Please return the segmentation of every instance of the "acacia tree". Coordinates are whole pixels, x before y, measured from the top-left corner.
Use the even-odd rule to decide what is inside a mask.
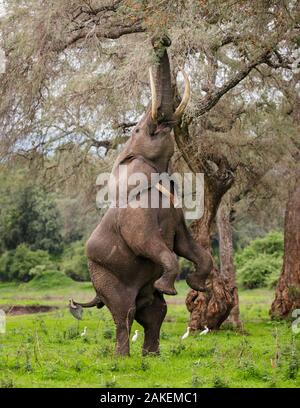
[[[300,258],[299,254],[300,248],[300,184],[300,179],[299,174],[295,185],[295,189],[291,192],[289,200],[287,205],[285,218],[284,241],[284,258],[282,272],[276,290],[276,296],[271,308],[271,316],[278,318],[285,318],[289,316],[294,309],[300,309]]]
[[[206,205],[206,217],[195,222],[201,233],[200,238],[202,243],[210,250],[210,235],[215,232],[215,221],[217,225],[219,238],[220,272],[215,264],[212,279],[208,283],[209,295],[204,295],[195,291],[190,291],[187,298],[187,306],[191,313],[190,326],[196,330],[209,323],[211,327],[218,327],[228,316],[233,306],[233,310],[230,319],[234,324],[239,325],[238,310],[238,297],[235,279],[235,270],[233,262],[233,249],[231,225],[232,215],[239,203],[249,200],[249,204],[243,207],[241,211],[249,211],[249,207],[255,207],[252,198],[264,197],[274,181],[273,172],[279,174],[278,164],[286,152],[287,140],[282,141],[282,132],[286,124],[285,114],[280,106],[266,117],[264,109],[254,114],[249,108],[243,115],[242,123],[235,127],[229,132],[217,136],[211,132],[204,137],[203,132],[201,138],[202,148],[198,155],[202,157],[207,154],[211,157],[219,158],[226,157],[227,170],[230,169],[231,183],[227,191],[223,192],[219,189],[214,190],[214,183],[211,187],[214,194],[210,196],[219,211],[216,220],[212,213],[212,206]],[[248,130],[253,131],[252,122],[257,123],[255,131],[255,137],[249,139]],[[210,182],[205,171],[206,185]],[[216,171],[215,175],[216,179],[219,173]],[[201,224],[206,219],[206,224]]]
[[[272,317],[279,318],[284,318],[289,317],[293,310],[300,308],[300,164],[300,157],[299,126],[300,112],[300,99],[297,87],[284,87],[284,90],[288,96],[291,108],[289,113],[293,124],[295,128],[294,147],[292,154],[294,162],[290,167],[290,177],[292,180],[292,185],[290,190],[285,213],[284,238],[284,257],[282,270],[276,290],[275,297],[271,307],[270,313]],[[299,72],[293,80],[299,81]]]
[[[100,155],[124,142],[123,131],[131,127],[148,102],[149,92],[145,91],[148,66],[155,62],[148,46],[150,36],[168,31],[173,43],[171,50],[174,66],[186,65],[191,78],[193,94],[187,113],[175,130],[175,137],[180,153],[192,172],[205,172],[205,205],[203,218],[193,224],[194,236],[210,251],[210,236],[221,198],[232,186],[241,167],[232,153],[238,156],[244,146],[253,156],[257,151],[256,138],[260,136],[264,127],[252,122],[252,130],[239,141],[234,135],[244,133],[235,131],[243,122],[243,113],[254,111],[260,103],[261,118],[266,115],[277,89],[276,85],[267,83],[269,73],[278,69],[283,74],[290,70],[296,58],[293,51],[297,50],[299,5],[291,0],[281,2],[260,0],[239,2],[233,1],[178,1],[99,0],[54,0],[50,6],[45,0],[11,1],[7,4],[7,14],[0,27],[8,62],[6,74],[0,77],[1,90],[0,108],[1,156],[29,153],[31,159],[41,158],[48,174],[63,168],[62,174],[66,173],[65,159],[69,155],[74,158],[67,173],[72,173],[73,167],[82,176],[91,151]],[[233,304],[233,287],[227,284],[215,267],[209,284],[209,296],[194,294],[203,306],[199,327],[203,326],[218,327],[228,315]],[[53,149],[57,150],[56,163],[45,154]],[[177,102],[179,91],[175,89],[174,98]]]
[[[281,3],[258,1],[240,4],[230,1],[172,1],[164,0],[160,2],[131,0],[74,0],[70,1],[54,0],[50,7],[45,0],[13,1],[5,2],[7,12],[0,24],[1,36],[7,59],[6,73],[0,77],[1,93],[0,105],[1,151],[3,155],[13,153],[16,146],[19,152],[45,152],[72,140],[86,152],[95,149],[106,150],[125,140],[114,140],[124,129],[133,124],[147,103],[150,92],[145,92],[145,84],[148,84],[147,69],[153,61],[150,47],[146,45],[153,34],[168,30],[173,40],[172,55],[174,66],[187,65],[193,82],[193,96],[185,123],[201,118],[202,124],[209,128],[214,127],[224,128],[234,121],[238,112],[228,110],[220,118],[203,116],[212,109],[225,94],[236,87],[250,72],[264,62],[276,66],[290,67],[292,60],[279,49],[282,44],[291,49],[296,48],[297,30],[296,22],[299,11],[292,0]],[[258,91],[262,84],[257,82],[254,87]],[[241,89],[234,96],[238,101]]]

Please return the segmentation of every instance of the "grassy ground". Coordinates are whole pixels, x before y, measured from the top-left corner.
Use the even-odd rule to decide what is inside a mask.
[[[161,345],[161,356],[142,358],[141,351],[143,336],[141,328],[136,322],[132,328],[141,330],[137,342],[131,345],[132,354],[131,358],[114,358],[113,353],[115,332],[111,317],[106,309],[85,311],[84,318],[79,324],[69,313],[66,307],[69,296],[81,300],[89,300],[94,293],[89,283],[76,283],[58,288],[52,287],[37,288],[30,284],[16,285],[0,285],[0,307],[8,308],[13,305],[42,305],[59,306],[59,310],[49,313],[7,317],[7,334],[0,334],[0,387],[300,387],[300,334],[294,335],[288,322],[270,322],[268,312],[273,293],[267,290],[257,290],[240,292],[241,310],[246,334],[224,329],[218,332],[211,332],[205,336],[194,335],[181,342],[180,338],[186,329],[188,316],[184,303],[187,288],[182,281],[177,287],[180,294],[176,297],[168,300],[176,303],[169,304],[168,314],[162,328]],[[280,358],[276,367],[272,367],[271,360],[275,358],[277,352]],[[79,336],[85,326],[88,328],[86,337]]]

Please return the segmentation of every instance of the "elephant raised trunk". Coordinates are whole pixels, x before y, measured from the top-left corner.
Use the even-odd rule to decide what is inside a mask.
[[[146,112],[133,130],[130,138],[123,151],[119,156],[114,166],[112,173],[115,175],[120,164],[126,164],[134,157],[141,157],[149,163],[160,173],[168,171],[169,162],[174,152],[174,141],[171,136],[171,132],[182,116],[187,105],[190,95],[190,84],[187,75],[183,72],[185,83],[185,91],[181,102],[177,108],[175,106],[174,89],[171,82],[171,75],[169,58],[167,50],[171,43],[168,37],[160,39],[153,39],[152,43],[156,57],[157,63],[154,70],[150,70],[150,83],[152,100]]]
[[[155,78],[153,75],[151,67],[150,70],[150,82],[152,99],[151,110],[151,115],[153,120],[159,123],[164,122],[177,122],[182,116],[190,98],[190,83],[188,77],[185,72],[181,69],[185,82],[185,91],[181,103],[174,112],[173,100],[174,100],[173,90],[171,80],[170,64],[167,49],[172,44],[169,38],[165,36],[161,39],[154,38],[152,41],[158,63],[157,65]]]

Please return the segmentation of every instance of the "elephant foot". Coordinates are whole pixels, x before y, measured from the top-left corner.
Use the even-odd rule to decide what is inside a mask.
[[[192,273],[188,275],[186,279],[187,284],[194,290],[202,292],[207,292],[207,290],[205,286],[205,283],[206,279],[203,279],[198,276],[200,275],[196,273]]]
[[[173,296],[177,294],[177,292],[174,286],[174,282],[175,278],[174,275],[169,276],[167,275],[162,275],[160,279],[157,280],[154,284],[155,289],[164,294]]]

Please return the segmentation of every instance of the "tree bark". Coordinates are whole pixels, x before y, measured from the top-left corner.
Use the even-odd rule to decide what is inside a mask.
[[[271,307],[270,314],[273,318],[286,318],[290,316],[291,312],[295,309],[300,309],[300,177],[298,177],[294,190],[291,194],[287,205],[285,217],[284,244],[284,256],[283,267],[276,290],[275,297]]]
[[[232,205],[229,195],[224,196],[221,204],[218,210],[217,217],[217,222],[219,241],[219,249],[220,263],[221,275],[229,280],[229,282],[233,289],[234,305],[232,309],[228,318],[228,321],[237,327],[241,326],[240,316],[239,303],[238,289],[236,283],[236,271],[234,263],[234,254],[233,243],[232,228],[230,220],[230,216]]]
[[[221,274],[214,263],[212,272],[207,281],[206,287],[207,293],[198,292],[193,290],[189,291],[186,300],[186,304],[187,308],[191,314],[189,324],[192,331],[203,329],[206,325],[210,330],[215,330],[219,329],[222,323],[227,319],[234,304],[234,290],[229,279]],[[193,232],[194,238],[205,248],[211,253],[211,242],[210,238],[212,225],[215,218],[218,207],[222,198],[222,194],[211,189],[207,181],[205,184],[204,209],[204,213],[201,219],[194,221],[191,227]]]

